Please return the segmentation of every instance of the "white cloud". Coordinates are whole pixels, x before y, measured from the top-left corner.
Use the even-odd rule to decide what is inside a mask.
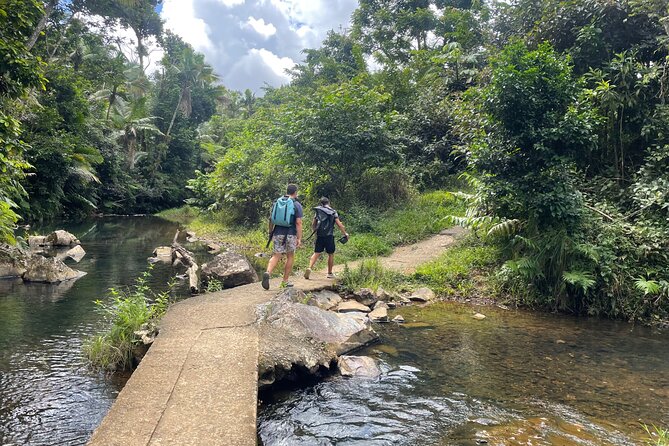
[[[271,23],[265,23],[264,19],[260,18],[261,19],[256,19],[252,16],[248,18],[247,25],[253,29],[259,34],[267,38],[275,34],[277,30],[275,26]]]
[[[180,36],[194,47],[197,51],[205,51],[210,49],[214,46],[208,36],[209,27],[208,23],[202,18],[195,16],[194,3],[198,0],[164,0],[161,15],[165,22],[165,27],[171,30]]]
[[[266,84],[277,86],[288,82],[289,78],[285,73],[285,68],[291,68],[303,58],[302,50],[319,46],[330,29],[338,30],[349,26],[350,15],[357,6],[357,0],[164,0],[161,15],[165,21],[165,27],[179,35],[197,50],[203,53],[228,87],[241,90],[248,88],[260,94],[260,88]]]

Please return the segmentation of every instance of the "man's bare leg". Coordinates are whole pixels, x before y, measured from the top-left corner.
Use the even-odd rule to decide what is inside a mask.
[[[332,274],[333,273],[334,259],[334,254],[328,254],[328,274]]]
[[[284,269],[283,282],[287,282],[289,279],[292,271],[294,260],[294,252],[290,253],[286,253],[286,261]]]
[[[266,272],[263,275],[262,281],[261,283],[263,288],[267,290],[269,289],[270,281],[270,277],[272,272],[280,261],[282,256],[282,253],[274,253],[270,260],[269,260]]]

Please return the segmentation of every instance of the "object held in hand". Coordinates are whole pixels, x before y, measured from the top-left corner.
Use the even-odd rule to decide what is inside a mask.
[[[344,244],[346,244],[347,243],[349,239],[348,235],[345,235],[339,239],[339,243]]]

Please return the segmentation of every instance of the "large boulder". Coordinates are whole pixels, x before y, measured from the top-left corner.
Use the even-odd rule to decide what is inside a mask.
[[[258,276],[253,266],[245,256],[231,251],[228,251],[217,255],[212,261],[202,265],[202,274],[206,280],[214,278],[221,282],[224,288],[230,288],[256,282],[258,281]]]
[[[79,245],[80,241],[72,234],[66,231],[62,230],[57,230],[46,236],[46,243],[51,246],[72,246]]]
[[[265,304],[258,306],[258,322],[260,337],[259,386],[265,387],[279,380],[295,378],[299,379],[301,375],[316,375],[328,373],[336,362],[338,356],[352,351],[376,340],[378,336],[372,328],[367,318],[362,319],[348,314],[339,314],[311,305],[296,302],[296,292],[286,291]]]
[[[338,361],[338,367],[342,376],[354,377],[378,377],[382,373],[374,358],[363,356],[341,356]]]
[[[72,269],[56,258],[46,258],[39,255],[31,255],[27,260],[26,270],[23,276],[23,281],[35,282],[58,283],[63,281],[77,279],[85,275],[86,273]]]

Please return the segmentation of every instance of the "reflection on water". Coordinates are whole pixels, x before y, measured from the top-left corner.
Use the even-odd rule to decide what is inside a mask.
[[[472,445],[485,443],[492,445],[637,445],[642,437],[640,421],[669,427],[669,337],[644,327],[634,327],[625,323],[488,309],[478,309],[489,316],[483,321],[472,320],[472,307],[455,304],[442,304],[425,308],[404,308],[399,311],[409,322],[408,326],[386,325],[379,328],[383,343],[369,348],[362,353],[377,356],[387,372],[377,380],[332,378],[313,387],[290,393],[276,393],[260,409],[260,435],[264,445],[413,445],[417,444]]]
[[[88,370],[81,356],[82,340],[100,328],[100,317],[93,303],[94,299],[104,299],[109,288],[130,285],[147,266],[147,260],[156,246],[170,243],[176,230],[176,225],[154,218],[119,218],[98,219],[79,225],[68,225],[64,228],[78,236],[87,254],[79,264],[69,264],[89,274],[75,282],[66,282],[56,285],[34,283],[24,284],[20,281],[0,280],[0,445],[83,445],[108,409],[124,382],[122,378],[111,380]],[[168,266],[156,265],[152,280],[154,286],[163,287],[172,271]]]

